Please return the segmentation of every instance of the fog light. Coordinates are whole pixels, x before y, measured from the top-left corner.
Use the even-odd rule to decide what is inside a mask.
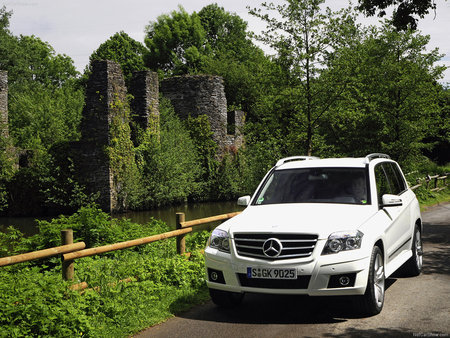
[[[330,276],[329,282],[328,284],[328,288],[344,288],[353,287],[355,284],[356,277],[356,273],[349,273],[351,274],[334,275]]]
[[[216,281],[218,279],[218,275],[217,272],[211,272],[210,277],[211,275],[211,280]]]
[[[222,271],[217,270],[209,268],[208,269],[208,275],[209,281],[216,283],[225,284],[225,281],[224,276]]]
[[[350,282],[350,278],[347,276],[341,276],[339,279],[339,281],[340,285],[344,287],[348,286]]]

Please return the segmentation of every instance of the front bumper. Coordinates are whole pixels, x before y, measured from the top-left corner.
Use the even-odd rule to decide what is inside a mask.
[[[209,288],[233,292],[244,292],[278,294],[300,294],[316,296],[363,295],[366,289],[370,261],[370,257],[355,257],[355,252],[349,253],[345,252],[334,255],[322,255],[305,259],[274,261],[257,260],[245,257],[245,258],[222,252],[208,247],[205,251],[205,257],[207,273],[207,284]],[[246,279],[247,268],[256,266],[270,268],[277,267],[297,269],[297,280],[278,280]],[[351,282],[347,287],[341,287],[335,283],[341,276],[350,276]],[[211,277],[211,271],[218,273],[220,278],[215,281]]]

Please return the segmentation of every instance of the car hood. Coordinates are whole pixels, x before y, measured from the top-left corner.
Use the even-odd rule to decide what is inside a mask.
[[[234,217],[221,225],[219,228],[230,233],[232,238],[235,233],[295,233],[317,234],[320,239],[326,239],[332,233],[338,231],[356,230],[371,217],[375,212],[371,205],[324,204],[277,204],[275,205],[267,205],[249,206],[239,215]]]

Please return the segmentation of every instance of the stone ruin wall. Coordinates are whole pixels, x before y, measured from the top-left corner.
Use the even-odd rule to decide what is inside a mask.
[[[222,77],[205,75],[175,77],[164,80],[159,87],[157,72],[143,71],[133,74],[128,91],[126,87],[123,75],[119,64],[111,61],[93,61],[92,66],[92,73],[87,83],[86,96],[81,125],[81,132],[82,136],[80,141],[71,143],[70,155],[74,158],[80,180],[86,187],[89,193],[100,193],[98,202],[103,211],[112,212],[120,210],[124,207],[118,204],[118,197],[113,184],[113,180],[108,157],[105,150],[109,143],[110,127],[114,111],[112,105],[119,100],[127,103],[127,92],[132,94],[134,98],[131,102],[132,118],[142,129],[153,128],[155,132],[159,134],[159,90],[170,100],[176,113],[183,119],[190,115],[194,117],[204,114],[208,116],[215,141],[219,147],[219,155],[231,150],[239,148],[243,143],[243,137],[241,131],[244,124],[244,113],[240,111],[227,112],[227,104]],[[0,70],[0,122],[7,127],[2,131],[2,136],[8,136],[8,103],[7,99],[8,93],[7,72]]]
[[[109,212],[123,210],[126,206],[120,204],[117,191],[113,181],[113,177],[106,148],[110,143],[110,132],[111,122],[115,113],[113,106],[119,102],[127,105],[127,90],[120,65],[111,61],[93,61],[92,66],[92,73],[87,85],[85,106],[83,110],[83,116],[81,126],[81,141],[74,144],[78,167],[79,176],[87,188],[89,193],[99,193],[99,204],[102,209]],[[134,97],[131,106],[133,110],[132,119],[145,130],[150,124],[155,128],[155,132],[159,132],[159,125],[156,129],[154,121],[159,121],[158,98],[159,100],[158,80],[157,73],[145,71],[134,74],[129,91]]]
[[[102,210],[110,212],[118,209],[117,200],[117,193],[114,189],[113,183],[113,179],[108,156],[106,152],[106,148],[109,144],[110,127],[113,111],[111,107],[114,102],[120,100],[125,102],[126,96],[125,84],[121,69],[119,65],[110,61],[94,61],[92,64],[92,73],[87,83],[85,103],[82,115],[81,128],[81,140],[72,144],[75,152],[74,158],[79,176],[80,180],[86,187],[88,193],[99,193],[98,203]]]
[[[7,71],[0,71],[0,137],[9,137],[8,126],[8,82]]]
[[[159,134],[159,81],[157,73],[149,71],[140,71],[133,73],[129,90],[133,97],[131,104],[131,109],[133,113],[133,119],[138,126],[144,130],[150,127],[155,134]]]
[[[227,112],[227,131],[226,136],[224,142],[224,147],[231,151],[235,151],[243,145],[244,141],[243,133],[243,129],[245,122],[245,113],[240,110],[233,111]]]
[[[244,121],[244,114],[240,111],[227,112],[227,102],[222,77],[209,75],[187,75],[169,78],[162,81],[160,88],[162,95],[169,99],[175,111],[182,119],[186,119],[189,115],[193,117],[197,117],[204,114],[208,116],[214,140],[218,146],[218,155],[222,155],[234,147],[237,148],[241,146],[243,142],[241,131]]]

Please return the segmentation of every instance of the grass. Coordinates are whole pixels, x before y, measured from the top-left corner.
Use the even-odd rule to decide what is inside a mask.
[[[426,211],[429,207],[443,203],[450,202],[450,189],[447,185],[447,188],[438,192],[433,192],[420,188],[415,191],[415,192],[420,204],[421,211]]]

